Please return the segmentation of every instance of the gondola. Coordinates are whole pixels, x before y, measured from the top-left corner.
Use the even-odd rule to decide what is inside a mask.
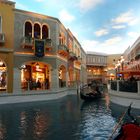
[[[117,134],[117,136],[116,134],[113,139],[113,134],[112,136],[111,136],[109,140],[113,140],[111,139],[116,140],[140,140],[140,116],[135,117],[131,115],[130,111],[131,109],[131,105],[130,105],[127,112],[129,117],[130,117],[131,121],[125,123],[121,125],[120,129]],[[117,129],[114,131],[115,132]]]
[[[80,98],[87,101],[91,101],[99,99],[102,97],[103,97],[102,91],[100,90],[101,88],[102,87],[98,85],[94,86],[96,85],[86,84],[88,85],[84,85],[81,89],[80,87]]]

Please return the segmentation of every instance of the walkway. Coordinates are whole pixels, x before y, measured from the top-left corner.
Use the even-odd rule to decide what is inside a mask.
[[[0,95],[0,105],[5,104],[21,103],[28,102],[44,101],[49,100],[55,100],[59,98],[61,98],[67,95],[76,94],[76,90],[69,90],[69,92],[67,88],[67,91],[65,88],[65,90],[58,92],[58,91],[54,93],[43,93],[42,91],[42,94],[40,90],[40,92],[33,91],[29,93],[29,92],[25,94],[22,93],[10,95],[8,94],[3,95],[5,94]]]

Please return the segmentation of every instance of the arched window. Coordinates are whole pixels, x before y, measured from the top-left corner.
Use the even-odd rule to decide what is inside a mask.
[[[25,25],[25,36],[27,37],[31,36],[29,37],[32,37],[32,26],[30,22],[26,22]]]
[[[42,30],[42,39],[47,39],[49,36],[49,30],[47,26],[45,25],[43,25]]]
[[[61,33],[59,35],[59,44],[64,45],[66,40],[64,35],[65,34]]]
[[[36,23],[34,25],[34,38],[40,39],[40,25]]]

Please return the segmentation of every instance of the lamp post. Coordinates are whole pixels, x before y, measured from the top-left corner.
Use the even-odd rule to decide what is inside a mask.
[[[117,81],[117,68],[116,61],[117,60],[113,59],[113,64],[115,68],[114,69],[115,78]]]
[[[120,59],[121,65],[121,69],[123,73],[124,70],[124,59],[122,55],[121,57],[121,61]],[[122,74],[122,79],[124,79],[124,74]]]

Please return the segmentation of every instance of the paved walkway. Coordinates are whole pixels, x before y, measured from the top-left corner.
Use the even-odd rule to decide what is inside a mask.
[[[137,93],[123,92],[118,92],[113,90],[109,90],[110,100],[112,102],[123,106],[127,106],[127,108],[130,104],[131,102],[132,104],[132,108],[140,109],[140,95]]]
[[[21,103],[28,102],[44,101],[49,100],[55,100],[59,98],[61,98],[65,96],[73,94],[77,94],[76,91],[77,90],[64,90],[64,91],[56,93],[39,93],[39,90],[38,92],[33,94],[33,91],[32,93],[24,94],[18,94],[8,95],[8,94],[6,95],[2,94],[4,95],[0,95],[0,105],[5,104]]]

